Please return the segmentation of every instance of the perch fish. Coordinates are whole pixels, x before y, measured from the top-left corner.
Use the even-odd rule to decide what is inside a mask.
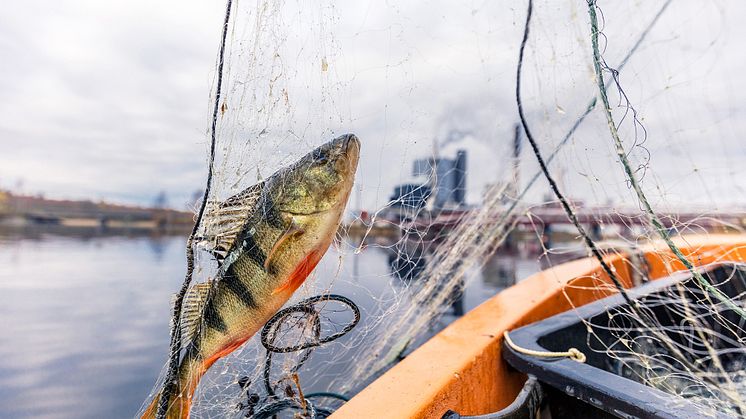
[[[353,135],[347,134],[320,146],[291,166],[282,169],[265,180],[222,202],[207,204],[203,226],[197,237],[199,245],[212,253],[218,261],[219,270],[214,280],[194,285],[187,293],[184,299],[180,325],[185,349],[178,368],[177,381],[168,400],[167,419],[188,418],[192,397],[202,376],[219,359],[231,353],[257,332],[282,306],[302,284],[326,252],[336,233],[352,187],[359,157],[360,141]],[[155,418],[162,392],[162,388],[144,412],[142,418]]]

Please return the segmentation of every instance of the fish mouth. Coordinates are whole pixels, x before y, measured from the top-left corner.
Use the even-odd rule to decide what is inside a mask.
[[[345,156],[349,160],[357,160],[359,156],[359,153],[361,145],[360,141],[355,135],[350,133],[342,135],[334,139],[331,143],[333,148],[339,149],[340,154]]]
[[[359,157],[361,145],[360,140],[353,134],[349,134],[345,136],[344,144],[345,152],[349,161],[354,162],[356,168]]]
[[[337,170],[339,170],[353,176],[357,169],[360,153],[361,144],[359,139],[353,134],[347,134],[342,136],[341,136],[334,140],[335,144],[341,149],[341,155],[337,164]]]
[[[332,140],[333,144],[334,145],[344,149],[347,151],[351,146],[355,146],[359,149],[360,145],[360,141],[354,134],[348,133],[349,134],[344,134]]]
[[[342,136],[343,140],[343,145],[345,149],[348,153],[353,152],[354,154],[358,154],[361,146],[360,141],[354,134],[347,134]]]

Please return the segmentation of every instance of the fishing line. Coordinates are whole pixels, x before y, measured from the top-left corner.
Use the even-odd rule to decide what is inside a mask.
[[[528,37],[533,6],[533,0],[528,1],[527,13],[522,40],[519,53],[519,58],[517,66],[516,99],[519,115],[524,131],[542,171],[556,197],[558,198],[567,216],[574,225],[595,257],[598,261],[626,302],[632,307],[634,306],[623,285],[608,264],[604,261],[603,256],[600,252],[595,243],[588,235],[585,230],[579,222],[576,215],[570,206],[564,195],[560,191],[555,181],[549,172],[546,163],[541,155],[540,151],[529,129],[524,113],[521,98],[521,77],[524,52]],[[603,88],[603,78],[600,83]]]
[[[164,419],[168,409],[168,401],[176,383],[176,375],[178,368],[180,350],[182,346],[181,329],[180,324],[183,301],[192,281],[194,269],[194,239],[201,223],[212,185],[216,144],[216,128],[220,105],[224,60],[225,47],[232,4],[232,0],[227,0],[218,60],[216,91],[210,133],[211,133],[210,152],[206,185],[198,213],[192,230],[187,240],[186,250],[187,268],[185,279],[174,301],[170,334],[171,338],[168,369],[155,418]]]
[[[595,74],[598,81],[599,92],[603,103],[608,127],[615,146],[616,153],[623,167],[627,178],[643,207],[643,211],[648,217],[656,232],[663,240],[671,251],[706,291],[742,317],[746,319],[746,312],[704,278],[701,274],[683,254],[679,248],[674,244],[659,218],[652,208],[632,169],[620,137],[614,120],[606,91],[603,84],[602,67],[612,74],[612,78],[620,93],[627,101],[627,108],[632,110],[634,116],[636,112],[631,106],[619,83],[617,70],[612,69],[606,64],[601,55],[598,44],[599,31],[596,10],[597,6],[595,0],[588,0],[588,5],[591,22],[591,32]],[[635,116],[636,125],[642,126]]]
[[[589,100],[584,112],[575,121],[571,128],[546,159],[547,164],[551,163],[558,153],[569,141],[597,104],[597,97],[595,96]],[[633,46],[618,65],[617,72],[619,72],[626,66],[630,59],[637,51],[646,37],[673,0],[667,0],[642,32]],[[523,199],[535,182],[542,176],[542,172],[540,171],[535,173],[521,192],[506,210],[504,215],[500,220],[500,224],[510,216],[517,206]],[[604,83],[605,90],[611,81],[604,82]]]
[[[609,265],[603,260],[603,256],[592,239],[587,234],[564,196],[560,191],[556,183],[549,172],[545,162],[529,129],[524,115],[520,93],[521,72],[525,47],[528,38],[532,9],[532,0],[529,0],[528,5],[526,22],[524,28],[524,33],[519,54],[519,59],[517,67],[516,98],[520,119],[528,140],[539,163],[541,169],[548,181],[552,190],[559,200],[566,214],[578,231],[591,251],[613,283],[625,301],[640,319],[647,320],[651,325],[655,324],[654,319],[645,312],[637,301],[633,301],[620,281]],[[696,371],[696,367],[689,362],[680,350],[662,338],[661,340],[675,356],[685,369],[691,372]],[[599,82],[600,89],[605,92],[603,78]],[[658,336],[662,335],[652,328],[650,332]],[[604,102],[607,107],[608,103]]]
[[[746,388],[742,366],[744,351],[744,320],[722,305],[713,305],[705,290],[698,286],[696,280],[690,276],[661,291],[641,296],[640,303],[662,322],[649,327],[637,316],[620,307],[609,310],[606,315],[582,320],[589,333],[587,347],[598,354],[610,357],[616,361],[616,374],[681,397],[693,400],[711,410],[702,416],[723,416],[712,411],[726,412],[727,417],[742,417],[745,406],[740,396]],[[743,298],[743,287],[746,282],[746,271],[741,263],[727,263],[703,269],[702,273],[724,290],[735,293],[734,298]],[[685,355],[668,352],[673,347],[678,348],[698,367],[694,370],[681,371],[678,357]]]
[[[384,277],[384,272],[370,270],[365,263],[376,256],[341,255],[354,262],[353,273],[362,272],[361,279],[349,280],[346,272],[338,268],[338,279],[329,286],[316,281],[305,284],[309,295],[341,291],[346,286],[356,287],[355,301],[367,310],[364,322],[345,338],[316,352],[309,358],[305,357],[307,349],[281,356],[274,352],[268,353],[259,336],[241,347],[206,374],[194,401],[192,415],[198,417],[234,417],[237,413],[236,406],[241,401],[244,415],[249,404],[254,407],[252,414],[289,416],[311,414],[305,407],[312,403],[317,416],[324,416],[324,409],[335,401],[297,390],[288,374],[302,375],[304,388],[310,391],[333,389],[349,395],[391,364],[384,362],[397,357],[405,348],[418,346],[417,337],[436,331],[441,325],[431,326],[432,320],[443,314],[442,304],[453,298],[449,291],[464,289],[462,284],[473,281],[479,274],[475,268],[499,244],[518,221],[517,214],[525,207],[524,196],[544,174],[534,169],[528,187],[519,189],[518,199],[500,199],[499,185],[490,188],[481,209],[477,209],[447,236],[439,251],[425,253],[430,261],[423,277],[430,279],[400,285],[399,281],[370,284],[366,280]],[[327,33],[328,22],[347,21],[335,11],[316,13],[316,8],[311,8],[312,15],[306,15],[307,7],[296,13],[284,11],[297,5],[262,1],[255,5],[234,2],[230,20],[231,39],[226,39],[225,72],[219,111],[227,101],[232,112],[220,118],[217,128],[222,130],[216,141],[215,173],[210,199],[241,185],[255,169],[267,170],[302,147],[295,141],[313,141],[346,121],[345,103],[332,103],[348,94],[358,92],[347,80],[345,72],[326,71],[326,61],[330,62],[333,71],[338,58],[347,58],[332,34]],[[330,327],[326,320],[329,309],[319,315],[300,306],[298,311],[276,324],[289,332],[280,331],[276,340],[266,339],[264,343],[279,348],[313,340],[320,325],[322,334],[332,333],[345,325]],[[415,241],[417,249],[429,247],[428,235],[434,235],[427,222],[389,221],[404,231],[402,235],[379,241],[374,235],[364,244],[373,250],[392,249],[398,257],[410,258],[403,240]],[[577,103],[572,95],[566,96],[579,105],[563,131],[556,146],[547,146],[543,156],[546,166],[555,161],[554,156],[567,150],[566,144],[577,137],[577,130],[588,125],[587,117],[599,102],[597,93],[589,96],[582,92]],[[417,124],[426,117],[408,116],[396,121],[397,130],[386,131],[387,137],[417,142],[406,138],[408,128],[422,132]],[[669,4],[668,0],[645,30],[636,34],[639,38],[622,62],[617,64],[620,70],[643,42],[665,7]],[[420,78],[408,77],[412,95],[405,98],[387,96],[384,100],[386,107],[416,99]],[[268,399],[263,375],[266,356],[272,357],[269,386],[276,394],[274,399]],[[685,368],[668,356],[665,346],[656,344],[664,361],[672,364],[675,372],[685,374]],[[385,86],[396,87],[393,75],[409,72],[391,66],[382,82]],[[585,55],[577,53],[587,48],[581,39],[582,49],[577,44],[570,53],[584,57],[581,64],[568,68],[583,72],[587,66]],[[409,41],[416,41],[403,31],[393,37],[402,42],[404,53],[414,50]],[[240,380],[241,393],[235,384],[238,377],[250,377],[253,387],[248,395],[247,380]],[[370,218],[359,215],[368,234],[373,227]],[[419,63],[415,58],[403,58],[402,68]],[[211,220],[206,209],[200,229],[207,227]],[[538,16],[534,16],[532,36],[538,37]],[[359,117],[359,108],[350,106],[351,121]],[[626,315],[647,324],[647,317],[640,317],[631,312]],[[285,399],[287,386],[294,390],[295,398]],[[646,339],[658,340],[660,336],[644,331]],[[581,210],[569,201],[578,218],[582,219]],[[457,83],[454,87],[454,96],[467,83]],[[580,33],[587,33],[587,24],[579,21]],[[324,60],[321,78],[317,77],[319,63]],[[567,76],[577,78],[574,72],[560,75],[560,82]],[[294,34],[297,28],[308,29],[309,33]],[[533,135],[537,135],[538,122],[532,122]],[[364,81],[365,86],[377,80],[377,76]],[[494,16],[481,16],[482,20],[491,22]],[[614,82],[606,74],[605,87]],[[320,89],[315,88],[316,79],[323,81]],[[321,43],[306,41],[320,36]],[[407,212],[416,213],[420,208],[413,206]],[[379,188],[386,183],[381,172]],[[640,13],[636,10],[634,21],[638,21]],[[383,207],[401,206],[391,202]],[[407,18],[398,10],[398,19]],[[303,332],[300,341],[295,334]],[[647,23],[640,21],[640,30]],[[285,16],[295,16],[287,22]],[[300,358],[303,367],[296,366]],[[536,13],[541,14],[538,2]],[[355,76],[363,72],[353,70]],[[551,130],[561,126],[552,124]],[[306,296],[295,296],[299,301]]]
[[[688,374],[688,376],[693,378],[700,377],[699,379],[703,381],[702,383],[703,385],[707,382],[711,382],[711,385],[718,386],[718,376],[712,376],[709,372],[705,372],[701,371],[699,367],[695,367],[681,351],[677,346],[677,343],[672,341],[664,335],[658,330],[655,328],[664,328],[659,324],[650,316],[645,312],[643,316],[642,307],[641,308],[636,300],[635,303],[637,304],[629,306],[637,313],[637,320],[633,317],[631,318],[637,322],[641,322],[641,327],[640,331],[646,331],[654,336],[655,340],[666,347],[671,353],[667,355],[663,354],[662,356],[664,359],[668,357],[672,358],[679,362],[681,366],[685,369]],[[596,79],[599,86],[599,89],[603,89],[605,87],[606,83],[603,82],[603,77],[599,70],[596,73]],[[618,85],[618,72],[612,70],[612,75],[611,82],[614,82],[620,90],[621,94],[624,95],[623,91],[621,89]],[[654,21],[658,19],[663,11],[670,3],[670,1],[665,3],[654,19]],[[595,98],[589,106],[582,118],[586,116],[595,105]],[[632,354],[642,357],[641,360],[642,364],[649,365],[649,360],[647,360],[639,354],[633,351]],[[631,175],[633,172],[630,167],[630,166],[627,160],[625,169],[627,174]],[[608,103],[608,100],[604,100],[604,103],[607,113],[610,113],[610,107]],[[598,43],[597,38],[594,38],[594,47],[596,54],[598,51]],[[623,151],[618,153],[623,161],[625,161],[627,156]],[[594,20],[594,35],[598,35],[597,24]],[[700,338],[703,342],[704,346],[708,346],[705,341],[704,334],[700,334]],[[615,130],[616,128],[616,124],[614,124],[612,120],[608,125]],[[659,231],[666,232],[662,230],[662,223],[658,222]],[[620,342],[624,343],[629,338],[620,338]],[[634,110],[632,110],[633,114],[637,123],[640,123],[636,119]],[[672,368],[672,365],[667,361],[666,365]],[[607,351],[611,352],[613,350],[611,348],[607,348]],[[635,47],[639,46],[640,42],[639,40]],[[737,406],[736,409],[740,412],[740,407]],[[597,61],[601,61],[595,57],[593,58]],[[710,311],[715,309],[715,307],[711,307]],[[669,237],[668,243],[672,244]],[[740,404],[740,399],[735,401]],[[689,348],[683,347],[681,348],[685,350]],[[727,376],[725,376],[727,382],[729,381]],[[647,326],[645,323],[646,320],[649,324]],[[645,33],[651,28],[649,26]],[[697,282],[702,282],[701,280],[697,279]],[[530,17],[530,15],[527,19],[527,24]],[[672,251],[676,254],[675,250],[673,248]],[[650,342],[653,339],[647,338]],[[533,151],[538,151],[535,147]],[[711,334],[712,334],[712,331],[707,331]],[[541,158],[539,161],[541,166]],[[728,305],[729,309],[732,306]],[[717,362],[713,361],[714,363],[718,364]],[[574,128],[577,126],[577,121],[576,124]],[[695,273],[700,275],[699,272]],[[652,385],[655,386],[653,381]],[[618,137],[614,138],[618,140]],[[532,148],[534,145],[532,142]],[[722,373],[725,374],[724,370]],[[642,379],[645,380],[644,376]],[[692,266],[690,272],[693,268]],[[645,307],[646,309],[650,307]],[[602,93],[605,94],[605,91]],[[641,128],[644,130],[644,127]],[[652,214],[654,215],[654,211]],[[525,36],[524,41],[525,43]],[[520,107],[519,112],[520,114]],[[523,44],[522,47],[523,50]]]
[[[524,33],[520,49],[517,69],[516,98],[520,119],[528,140],[542,171],[554,193],[560,201],[565,213],[574,225],[591,251],[628,305],[641,319],[646,319],[654,324],[653,319],[642,310],[637,301],[633,301],[620,281],[609,265],[604,261],[603,256],[592,239],[588,236],[565,197],[560,191],[555,181],[549,172],[545,162],[529,129],[524,115],[520,92],[521,73],[525,46],[528,38],[532,8],[532,0],[529,0],[528,5],[526,22],[524,28]],[[676,355],[676,359],[689,371],[697,371],[696,367],[690,363],[678,349],[662,340],[671,351]],[[599,82],[600,89],[605,91],[602,77]]]
[[[497,247],[515,226],[518,219],[513,214],[528,191],[543,173],[539,171],[529,180],[528,184],[506,209],[499,208],[499,212],[492,206],[497,206],[505,188],[490,188],[483,204],[483,210],[474,214],[474,224],[464,222],[450,235],[450,239],[442,246],[443,252],[436,252],[432,257],[432,265],[437,267],[428,270],[426,276],[439,280],[453,270],[446,249],[459,249],[458,259],[464,266],[456,272],[452,272],[451,277],[443,280],[448,282],[456,281],[474,258],[469,256],[471,252],[482,255],[489,252],[481,250],[479,242],[492,238],[494,245],[489,248]],[[401,319],[390,326],[390,332],[405,328],[410,329],[400,333],[396,332],[388,333],[389,337],[376,342],[372,357],[364,362],[359,362],[360,366],[353,375],[352,380],[365,381],[379,372],[386,370],[397,357],[388,355],[384,348],[391,345],[401,347],[394,353],[401,353],[407,345],[399,345],[399,342],[411,342],[420,329],[417,325],[424,324],[432,320],[435,315],[434,309],[424,310],[425,314],[415,309],[419,304],[414,304],[403,314]],[[548,157],[547,162],[552,161],[559,152],[569,141],[597,104],[597,99],[592,97],[582,115],[577,118],[571,128]],[[621,70],[638,50],[648,35],[652,27],[656,24],[671,0],[668,0],[640,34],[637,40],[619,64]],[[422,289],[423,296],[418,295],[414,300],[426,299],[434,302],[442,299],[427,294],[431,289]],[[374,365],[374,359],[378,358],[384,354],[383,364]],[[496,223],[489,218],[491,211],[495,211]],[[494,226],[485,231],[484,225]],[[391,343],[397,335],[397,342]],[[415,319],[418,315],[422,319]],[[475,246],[474,250],[468,247]],[[372,376],[370,371],[375,371]]]
[[[572,126],[557,145],[548,156],[545,161],[547,165],[552,162],[559,152],[569,141],[597,105],[597,97],[595,96],[589,100],[585,110],[575,121]],[[635,43],[620,62],[617,71],[621,71],[626,66],[630,59],[637,51],[652,29],[658,21],[673,0],[667,0],[661,7],[645,28],[640,34]],[[531,178],[527,184],[505,210],[496,224],[500,226],[506,225],[508,219],[512,214],[538,179],[542,176],[542,171],[537,171]],[[611,81],[604,81],[604,88],[606,88]],[[514,225],[509,227],[505,234],[509,233]]]
[[[410,304],[405,305],[400,316],[388,316],[392,321],[383,321],[383,317],[376,317],[380,319],[374,326],[387,330],[380,338],[372,342],[370,350],[353,364],[354,371],[345,377],[341,386],[347,390],[354,388],[356,384],[367,381],[372,372],[386,370],[376,360],[381,358],[387,366],[390,353],[401,353],[399,342],[411,342],[413,337],[419,335],[439,312],[440,302],[451,297],[446,297],[453,284],[457,283],[477,259],[479,255],[486,254],[483,248],[487,247],[492,248],[487,242],[501,243],[503,238],[503,229],[507,231],[511,229],[508,224],[515,224],[509,221],[504,209],[492,208],[492,204],[497,204],[499,200],[499,188],[493,188],[485,202],[485,211],[479,211],[470,222],[465,222],[450,235],[450,239],[436,254],[432,255],[431,267],[423,277],[431,278],[422,289],[413,293]],[[564,138],[562,144],[555,149],[550,158],[554,157],[562,145],[566,144],[596,104],[596,99],[592,97],[589,105]],[[636,51],[648,34],[650,28],[656,24],[661,11],[640,35],[637,41],[620,64],[621,68]],[[496,229],[494,220],[505,216],[506,223],[500,222]],[[512,201],[511,206],[511,213],[521,202]],[[445,288],[434,288],[436,283],[445,283]],[[261,382],[261,371],[257,371],[256,381]],[[541,172],[537,172],[532,183],[541,176]],[[424,235],[426,231],[409,230]],[[491,226],[486,232],[484,226]],[[387,350],[392,347],[397,350],[391,351]],[[386,313],[388,309],[381,312]]]

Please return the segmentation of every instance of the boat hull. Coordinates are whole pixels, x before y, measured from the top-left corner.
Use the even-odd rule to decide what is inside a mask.
[[[372,383],[334,413],[333,418],[439,418],[450,409],[465,415],[477,415],[497,411],[511,404],[526,382],[526,376],[509,367],[502,357],[503,333],[611,295],[616,292],[596,259],[585,258],[557,266],[540,272],[499,293],[450,325]],[[650,280],[662,278],[684,268],[663,243],[656,242],[635,250],[645,258],[641,259],[624,253],[606,256],[606,262],[611,265],[625,286],[631,287],[638,281],[640,269],[645,269]],[[746,262],[746,235],[708,235],[677,238],[676,243],[691,262],[698,266],[724,261]]]

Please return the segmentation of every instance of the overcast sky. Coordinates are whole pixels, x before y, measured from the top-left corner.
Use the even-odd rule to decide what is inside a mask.
[[[486,183],[506,177],[509,142],[517,117],[514,100],[515,66],[525,13],[525,2],[506,1],[348,2],[288,2],[278,10],[278,2],[239,1],[231,30],[226,87],[228,111],[221,121],[221,155],[229,163],[219,166],[222,192],[243,188],[336,134],[355,131],[364,143],[358,183],[364,207],[375,208],[385,203],[395,183],[410,181],[411,160],[432,153],[433,140],[443,142],[451,129],[470,133],[462,141],[440,148],[446,156],[463,147],[469,151],[469,200],[476,204]],[[203,188],[206,171],[206,141],[217,50],[224,5],[223,1],[97,1],[65,0],[53,2],[29,1],[8,3],[0,14],[0,187],[57,197],[106,199],[147,205],[160,190],[168,191],[171,204],[181,208],[194,191]],[[622,75],[622,82],[649,134],[644,148],[634,147],[631,125],[621,127],[634,161],[650,163],[643,182],[659,204],[697,203],[714,206],[745,203],[746,147],[743,142],[746,56],[741,45],[746,35],[740,21],[746,14],[743,2],[706,2],[675,0]],[[525,102],[534,131],[547,154],[595,93],[585,0],[537,1],[524,78]],[[612,151],[602,112],[596,112],[552,167],[569,194],[596,203],[623,202],[631,196]],[[624,55],[663,2],[603,2],[607,60],[612,67]],[[536,170],[537,165],[524,146],[522,173],[524,180]],[[542,181],[530,197],[537,201],[547,190]]]

